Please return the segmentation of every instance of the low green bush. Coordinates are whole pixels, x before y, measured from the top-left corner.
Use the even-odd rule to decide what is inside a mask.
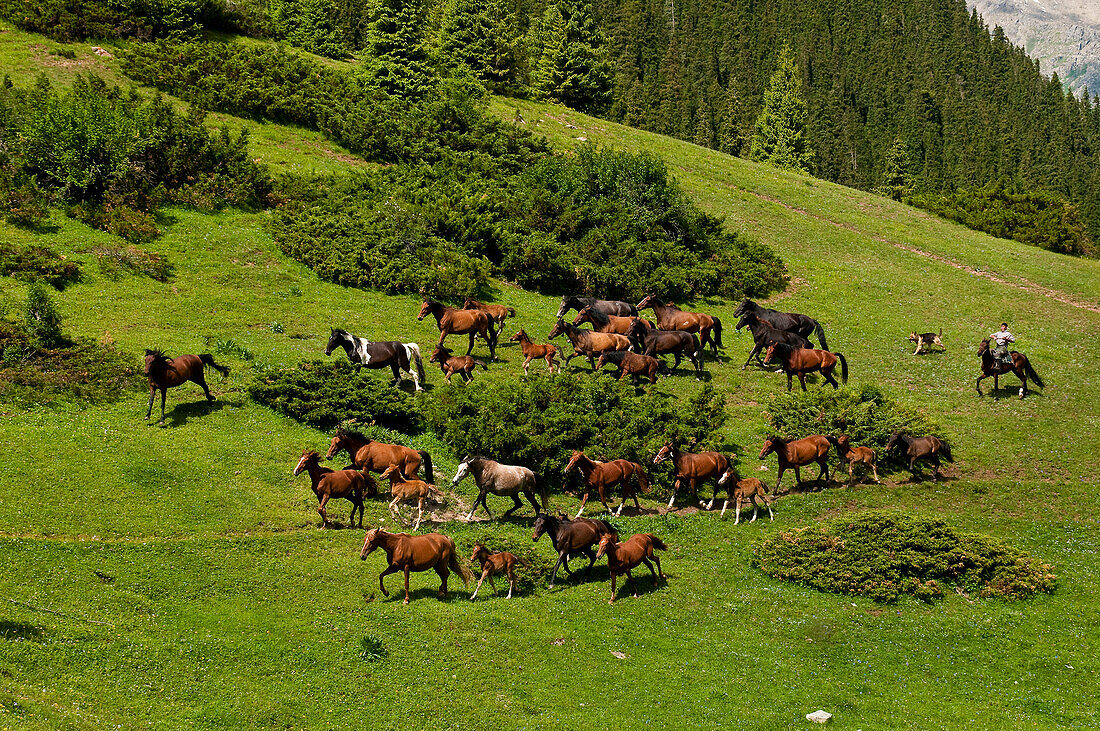
[[[222,0],[0,0],[0,17],[6,18],[22,29],[43,34],[60,41],[73,41],[91,38],[148,38],[174,31],[191,29],[197,26],[226,27],[232,25],[231,14]]]
[[[101,245],[88,249],[96,258],[101,273],[109,279],[118,280],[124,274],[147,276],[157,281],[166,282],[172,275],[174,269],[166,257],[148,252],[135,246]]]
[[[5,242],[0,242],[0,275],[11,276],[26,281],[35,281],[47,283],[58,290],[79,280],[81,276],[80,264],[64,257],[46,246],[35,246],[21,247]]]
[[[989,535],[958,532],[941,519],[917,517],[889,511],[866,511],[779,533],[754,548],[753,563],[773,578],[801,583],[823,591],[863,595],[880,602],[894,602],[904,593],[928,602],[944,595],[943,584],[953,584],[963,591],[1008,600],[1020,600],[1039,592],[1053,592],[1056,578],[1051,567]]]

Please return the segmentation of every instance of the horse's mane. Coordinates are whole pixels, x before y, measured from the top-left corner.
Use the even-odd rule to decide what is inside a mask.
[[[152,361],[147,364],[145,368],[145,373],[150,374],[162,372],[166,369],[171,358],[165,353],[156,347],[152,349],[146,349],[145,353],[147,358],[152,358]]]
[[[593,322],[599,325],[606,325],[610,323],[609,317],[604,313],[594,308],[590,305],[587,305],[588,313]]]
[[[367,437],[360,431],[351,431],[339,425],[336,432],[336,436],[343,436],[368,443],[374,440]]]
[[[779,444],[786,445],[788,442],[788,440],[778,435],[768,435],[765,441],[770,441],[775,444]]]

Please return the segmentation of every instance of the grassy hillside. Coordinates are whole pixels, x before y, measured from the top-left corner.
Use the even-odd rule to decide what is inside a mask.
[[[452,576],[452,600],[438,603],[434,575],[413,575],[413,604],[383,599],[376,586],[382,556],[358,560],[361,530],[320,531],[308,483],[289,475],[302,449],[324,447],[329,438],[251,403],[242,391],[254,363],[278,367],[321,356],[329,326],[428,345],[437,337],[433,321],[416,322],[417,299],[338,288],[282,255],[264,231],[262,214],[172,211],[163,236],[148,247],[175,265],[172,281],[102,276],[89,249],[111,238],[55,213],[52,232],[32,233],[0,224],[0,237],[19,243],[42,243],[84,263],[85,280],[55,295],[67,331],[79,337],[110,338],[131,354],[155,345],[174,353],[214,350],[230,338],[256,357],[216,354],[233,369],[229,379],[211,383],[220,400],[208,407],[194,385],[170,392],[168,429],[145,424],[146,395],[136,391],[110,407],[11,409],[0,415],[0,558],[0,726],[13,728],[192,727],[568,728],[737,726],[767,728],[802,726],[804,713],[825,707],[842,728],[1083,726],[1093,723],[1099,635],[1091,618],[1100,598],[1096,441],[1100,392],[1092,346],[1100,332],[1100,264],[989,238],[883,199],[546,106],[498,99],[493,109],[568,148],[580,138],[663,155],[699,204],[775,248],[787,262],[794,281],[772,304],[818,317],[852,366],[852,385],[873,383],[946,424],[958,458],[945,483],[912,483],[901,473],[879,484],[793,495],[777,502],[776,522],[736,526],[714,514],[649,513],[616,521],[621,533],[651,531],[666,539],[668,584],[654,593],[639,573],[643,594],[607,607],[607,570],[599,566],[592,582],[538,588],[508,602],[491,594],[471,604]],[[959,528],[989,532],[1056,566],[1057,592],[1014,604],[952,595],[933,606],[906,599],[893,607],[776,582],[750,566],[753,544],[775,532],[864,507],[892,507],[943,515]],[[728,445],[740,445],[744,471],[755,470],[769,397],[785,388],[782,376],[741,368],[750,340],[729,327],[721,363],[707,362],[712,382],[729,396]],[[1026,400],[976,398],[976,342],[1005,318],[1049,387]],[[312,132],[229,119],[252,130],[255,156],[277,169],[338,171],[356,161]],[[48,40],[0,27],[0,59],[23,81],[42,68],[62,82],[74,69],[53,63]],[[509,325],[545,338],[558,301],[499,283],[498,298],[520,311]],[[476,538],[530,547],[528,516],[508,523],[440,524],[466,556]],[[943,326],[947,354],[913,358],[906,333]],[[500,348],[501,362],[479,378],[521,379],[519,348]],[[19,312],[27,287],[3,277],[0,304]],[[440,473],[453,475],[456,456],[425,436]],[[660,390],[686,396],[700,387],[687,376],[662,380]],[[79,60],[112,75],[115,62],[76,45]],[[734,302],[681,303],[715,313],[731,325]],[[382,641],[385,657],[364,660],[360,642],[367,637]],[[452,499],[468,506],[474,495],[467,481]],[[368,524],[386,516],[385,503],[371,502]],[[347,502],[329,512],[345,522]],[[545,537],[534,549],[549,558]],[[431,386],[446,388],[434,369]]]

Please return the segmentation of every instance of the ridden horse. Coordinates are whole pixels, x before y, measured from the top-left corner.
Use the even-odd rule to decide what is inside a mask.
[[[645,320],[635,316],[623,317],[604,314],[590,306],[586,306],[579,311],[571,324],[579,326],[587,322],[591,324],[594,332],[607,333],[613,333],[627,335],[634,322],[638,322],[642,328],[651,328],[652,324]]]
[[[392,534],[379,528],[368,530],[360,554],[362,560],[380,546],[387,555],[388,566],[379,576],[379,585],[384,596],[390,596],[383,583],[385,575],[404,571],[405,591],[404,605],[409,603],[409,573],[434,569],[441,579],[439,598],[445,600],[447,593],[447,582],[451,571],[456,572],[467,586],[472,574],[458,558],[454,541],[448,536],[437,533],[414,536],[403,533]]]
[[[724,501],[720,517],[723,518],[730,499],[735,500],[735,525],[739,524],[739,517],[742,505],[751,502],[754,509],[754,513],[750,523],[756,520],[759,506],[757,502],[758,497],[764,502],[768,510],[770,518],[774,522],[774,514],[771,507],[773,499],[767,493],[767,487],[759,479],[752,477],[740,479],[733,466],[730,466],[718,480],[718,487],[726,486],[729,481],[734,480],[734,488],[726,487],[728,498]],[[706,507],[709,511],[713,506],[717,492],[715,496]]]
[[[506,465],[481,456],[466,456],[458,466],[451,486],[456,486],[468,475],[472,475],[480,492],[465,520],[470,521],[479,503],[484,506],[490,520],[492,516],[486,502],[487,494],[512,497],[515,505],[503,514],[502,519],[507,517],[522,506],[519,496],[521,491],[533,507],[536,514],[548,507],[548,499],[545,484],[540,485],[537,473],[527,467]],[[543,503],[541,509],[535,493],[540,491]]]
[[[798,348],[813,348],[812,343],[803,336],[796,333],[775,328],[763,320],[754,312],[747,312],[739,319],[736,329],[740,329],[747,326],[754,340],[754,345],[741,370],[745,370],[753,358],[763,367],[764,363],[759,354],[773,343],[778,342]]]
[[[838,390],[839,384],[832,376],[838,360],[842,366],[841,379],[846,384],[848,380],[848,366],[843,354],[817,349],[793,348],[785,343],[773,342],[767,349],[764,363],[769,364],[778,360],[788,379],[788,391],[792,391],[792,376],[797,375],[803,391],[806,391],[805,374],[819,371],[827,382]]]
[[[381,473],[392,465],[401,465],[406,477],[415,478],[420,465],[424,464],[426,481],[433,482],[433,469],[430,454],[423,450],[417,450],[398,445],[375,441],[356,431],[347,431],[342,426],[337,428],[324,459],[330,459],[344,449],[358,468],[362,470]]]
[[[702,380],[702,355],[700,341],[695,334],[676,330],[668,331],[649,328],[641,324],[645,321],[637,317],[626,333],[636,347],[637,351],[649,356],[655,357],[662,354],[671,354],[676,358],[671,370],[675,370],[680,364],[685,355],[695,368],[697,379]]]
[[[510,316],[514,318],[517,314],[515,308],[508,306],[483,303],[467,296],[464,302],[463,309],[468,310],[479,310],[485,312],[497,325],[497,333],[495,337],[499,337],[504,328],[506,319]]]
[[[828,350],[823,327],[819,322],[808,316],[798,313],[787,313],[763,307],[746,297],[741,304],[734,310],[734,316],[740,317],[750,312],[755,314],[761,319],[777,329],[796,333],[806,338],[812,334],[817,337],[823,350]]]
[[[571,555],[581,554],[589,557],[590,561],[584,572],[586,578],[596,560],[596,556],[592,548],[604,535],[611,535],[617,540],[618,536],[617,531],[606,520],[594,520],[583,518],[570,519],[563,517],[556,517],[543,513],[537,515],[533,528],[532,540],[536,543],[543,533],[549,535],[553,548],[558,554],[558,560],[552,571],[548,588],[553,588],[558,568],[562,566],[571,577],[575,573],[569,569],[568,561]]]
[[[359,512],[359,527],[362,528],[364,495],[373,496],[377,494],[377,487],[372,477],[358,470],[350,469],[336,471],[319,465],[320,457],[316,451],[305,450],[292,474],[296,478],[303,470],[307,471],[312,483],[312,488],[319,501],[318,511],[323,521],[322,529],[328,527],[326,507],[328,501],[333,498],[347,498],[353,505],[348,527],[354,527],[356,508]]]
[[[623,380],[628,374],[632,377],[633,385],[638,388],[640,377],[648,377],[652,386],[656,382],[658,373],[669,374],[668,366],[660,359],[627,351],[606,351],[601,353],[596,365],[597,370],[609,363],[617,365],[619,369],[619,381]]]
[[[365,338],[354,336],[345,330],[330,328],[331,332],[325,352],[327,357],[338,347],[343,347],[350,361],[370,369],[391,367],[394,382],[399,382],[402,371],[407,372],[412,379],[416,390],[422,390],[420,382],[426,379],[419,346],[415,343],[403,343],[396,341],[371,342]],[[415,362],[416,370],[411,369]]]
[[[170,358],[158,349],[145,349],[144,372],[148,379],[150,392],[146,419],[150,418],[156,391],[161,390],[162,402],[160,425],[164,424],[165,416],[166,392],[168,388],[182,385],[190,380],[202,388],[208,401],[215,400],[206,383],[204,375],[204,366],[208,365],[222,374],[223,378],[228,376],[229,369],[215,363],[211,354],[185,355]]]
[[[1041,388],[1045,388],[1043,381],[1035,371],[1025,355],[1016,351],[1010,353],[1013,363],[1011,367],[994,357],[990,350],[990,339],[986,338],[981,341],[978,352],[982,360],[981,366],[982,375],[977,378],[976,386],[979,396],[982,395],[980,384],[982,380],[990,376],[994,377],[994,388],[993,392],[995,396],[999,386],[999,375],[1010,372],[1015,374],[1023,383],[1018,394],[1022,400],[1028,392],[1027,382],[1029,378]]]
[[[480,365],[484,370],[488,370],[487,364],[468,355],[462,356],[453,356],[452,351],[444,346],[437,346],[429,358],[429,363],[434,362],[439,364],[448,384],[450,384],[452,375],[459,373],[466,382],[472,381],[473,371]]]
[[[658,578],[667,580],[661,567],[659,557],[655,554],[655,550],[668,550],[667,546],[658,538],[651,534],[636,534],[620,544],[611,535],[605,535],[600,539],[596,557],[607,555],[611,581],[611,597],[608,604],[613,604],[616,598],[616,582],[619,575],[625,573],[632,589],[634,598],[639,596],[631,571],[642,562],[651,570],[655,588],[658,583]],[[656,572],[650,558],[656,563]]]
[[[796,487],[801,485],[800,467],[815,462],[820,466],[821,470],[817,479],[822,480],[827,484],[829,479],[828,466],[828,453],[830,445],[828,438],[822,435],[813,435],[802,439],[789,441],[777,436],[767,436],[759,458],[763,461],[772,451],[776,454],[778,462],[778,471],[775,494],[779,495],[781,481],[784,471],[792,467],[796,474]]]
[[[559,319],[564,317],[570,309],[577,309],[578,311],[587,306],[607,315],[622,316],[637,316],[637,307],[627,302],[610,300],[601,300],[593,297],[571,296],[563,296],[558,312],[555,317]]]
[[[576,517],[580,517],[593,487],[597,489],[599,498],[610,514],[611,510],[606,499],[607,492],[616,485],[622,485],[623,499],[615,515],[619,515],[628,498],[632,497],[638,510],[642,510],[633,484],[637,482],[638,490],[648,493],[648,479],[642,466],[624,459],[619,459],[606,462],[596,462],[587,457],[582,451],[576,450],[572,454],[564,472],[566,476],[575,466],[581,473],[585,482],[585,491]]]
[[[717,481],[730,466],[730,459],[721,453],[712,451],[697,453],[682,453],[674,442],[670,442],[660,448],[653,460],[653,464],[657,465],[669,459],[674,463],[674,482],[672,494],[667,507],[672,508],[676,495],[684,480],[688,483],[693,497],[698,501],[698,485],[707,480],[713,479]],[[714,491],[715,495],[718,491],[717,484]]]
[[[495,593],[499,594],[495,587],[493,577],[500,574],[506,574],[509,582],[509,590],[506,598],[510,599],[517,585],[515,570],[517,564],[526,565],[512,553],[506,552],[490,552],[488,548],[479,542],[475,542],[470,560],[472,562],[476,562],[481,566],[482,572],[474,592],[471,596],[471,601],[475,599],[484,580],[488,578]]]
[[[425,501],[430,498],[438,502],[442,500],[442,494],[435,486],[415,478],[411,479],[405,477],[397,465],[392,465],[379,476],[384,479],[389,478],[391,485],[391,494],[393,498],[388,507],[396,520],[404,524],[404,521],[399,511],[400,503],[416,500],[418,508],[418,517],[412,530],[417,531],[422,519],[423,509]]]
[[[595,370],[595,357],[604,351],[621,350],[628,350],[631,346],[629,339],[622,335],[607,333],[598,333],[578,328],[559,318],[547,338],[552,339],[562,334],[566,335],[575,351],[563,360],[566,366],[572,358],[581,355],[588,358],[591,366]]]
[[[850,477],[849,488],[854,482],[854,465],[859,463],[872,470],[875,482],[880,483],[877,473],[876,458],[875,450],[867,446],[851,447],[848,435],[842,434],[838,436],[826,435],[833,445],[843,465],[847,463]]]
[[[448,334],[469,334],[468,356],[472,351],[475,337],[480,336],[488,344],[491,360],[496,360],[495,351],[497,332],[491,326],[492,319],[487,313],[480,310],[465,310],[452,308],[434,300],[426,299],[423,303],[416,320],[421,321],[430,314],[435,317],[440,333],[437,345],[442,346]]]
[[[559,351],[556,345],[550,344],[535,344],[522,328],[515,335],[511,337],[509,341],[519,341],[524,357],[523,369],[527,376],[529,364],[534,358],[544,358],[552,374],[556,365],[555,358]]]
[[[658,328],[662,330],[675,330],[693,333],[698,332],[703,350],[709,342],[712,347],[713,354],[717,356],[718,349],[723,346],[721,340],[722,324],[719,318],[707,314],[683,311],[676,307],[665,304],[653,294],[649,294],[638,303],[638,309],[652,308],[655,314]]]
[[[908,468],[914,478],[916,477],[915,464],[918,459],[925,459],[933,462],[932,480],[936,481],[940,465],[940,454],[947,462],[953,462],[949,444],[945,441],[934,436],[918,437],[912,437],[903,432],[894,432],[887,443],[885,451],[888,456],[897,446],[905,444],[904,455],[908,460]]]

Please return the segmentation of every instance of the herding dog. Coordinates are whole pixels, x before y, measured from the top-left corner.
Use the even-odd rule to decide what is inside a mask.
[[[918,344],[913,354],[915,355],[920,354],[925,347],[938,346],[945,352],[946,349],[942,342],[942,327],[938,333],[919,333],[911,332],[907,339],[911,342]]]

